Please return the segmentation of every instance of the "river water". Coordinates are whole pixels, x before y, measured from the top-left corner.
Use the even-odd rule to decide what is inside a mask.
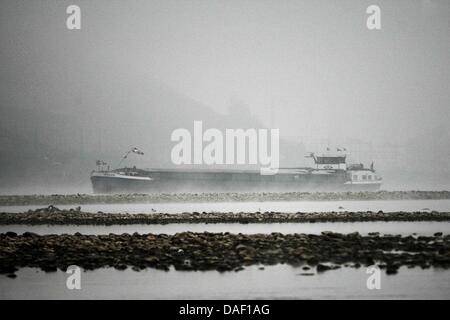
[[[15,280],[0,275],[0,299],[172,299],[450,299],[450,272],[438,269],[400,268],[398,274],[388,276],[382,270],[380,280],[381,288],[369,290],[366,285],[369,275],[364,267],[358,269],[344,268],[323,273],[305,272],[301,268],[284,265],[275,265],[259,271],[258,266],[247,267],[244,271],[221,273],[214,271],[199,272],[187,271],[163,271],[151,269],[137,272],[131,270],[119,271],[112,269],[102,269],[94,271],[81,272],[81,290],[67,290],[66,282],[69,275],[61,271],[49,273],[30,268],[20,269]]]
[[[205,223],[193,224],[184,223],[178,224],[154,225],[114,225],[110,226],[76,225],[37,225],[33,226],[21,225],[0,225],[0,233],[11,231],[21,234],[26,231],[32,232],[43,235],[46,234],[73,234],[77,232],[84,234],[96,234],[96,235],[113,233],[118,234],[126,233],[131,234],[135,232],[142,234],[150,233],[159,234],[172,234],[189,231],[194,232],[223,232],[253,234],[278,232],[283,233],[295,233],[318,234],[324,231],[331,231],[341,233],[345,233],[358,232],[364,236],[371,232],[380,232],[380,234],[409,235],[413,234],[430,236],[437,232],[441,232],[445,234],[450,234],[450,222],[341,222],[322,222],[320,223],[269,223],[265,224],[259,223],[246,224],[230,223],[206,224]]]
[[[398,274],[388,276],[381,270],[381,290],[368,290],[366,284],[369,275],[363,266],[359,269],[343,268],[318,274],[287,265],[265,266],[263,271],[257,266],[246,267],[244,271],[220,273],[216,271],[197,272],[171,270],[167,272],[151,269],[136,272],[129,269],[121,271],[110,268],[81,273],[81,290],[69,290],[66,286],[67,274],[61,271],[46,273],[36,269],[26,268],[19,270],[14,280],[0,274],[0,299],[273,299],[450,299],[450,270],[411,268],[401,267]],[[377,231],[382,234],[421,235],[431,235],[436,232],[450,233],[450,222],[328,222],[324,223],[220,224],[189,224],[98,226],[49,226],[45,225],[33,226],[16,225],[0,226],[0,232],[13,231],[20,233],[27,231],[43,234],[81,233],[89,234],[128,233],[161,233],[172,234],[185,231],[201,232],[262,233],[278,232],[318,234],[323,231],[331,231],[343,233],[357,232],[364,234]],[[404,200],[398,201],[346,201],[258,202],[200,203],[130,204],[114,204],[82,205],[82,210],[90,212],[113,212],[150,213],[154,211],[172,213],[197,211],[236,212],[274,211],[285,212],[354,211],[450,211],[450,200]],[[0,208],[4,212],[21,212],[43,206],[13,206]],[[57,206],[61,208],[72,208],[76,206]]]

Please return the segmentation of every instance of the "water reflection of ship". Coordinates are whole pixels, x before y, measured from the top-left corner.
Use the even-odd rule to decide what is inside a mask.
[[[112,170],[103,161],[97,162],[97,169],[90,174],[94,193],[125,193],[190,192],[272,192],[282,191],[284,192],[303,191],[374,191],[380,189],[382,178],[376,174],[373,164],[368,168],[361,164],[347,164],[345,155],[340,149],[335,155],[328,151],[320,155],[312,153],[307,156],[314,160],[314,167],[280,168],[276,175],[261,175],[259,170],[194,169],[144,169],[124,167]],[[136,148],[130,152],[139,153]]]

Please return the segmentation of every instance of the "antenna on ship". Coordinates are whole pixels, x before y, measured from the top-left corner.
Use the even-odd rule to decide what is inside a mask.
[[[101,160],[96,160],[96,164],[98,172],[99,171],[104,171],[107,164],[105,161]],[[109,165],[108,167],[108,172],[109,170]]]
[[[122,157],[120,161],[117,166],[117,168],[119,168],[122,162],[127,158],[130,153],[135,153],[139,155],[144,155],[144,152],[140,151],[138,148],[134,147],[133,148],[126,152]]]
[[[317,159],[314,153],[315,152],[309,152],[309,154],[304,157],[307,158],[311,158],[313,159],[315,163],[317,163]]]

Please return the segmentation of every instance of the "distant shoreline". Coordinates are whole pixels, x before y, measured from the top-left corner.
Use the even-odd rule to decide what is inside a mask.
[[[257,193],[170,193],[148,194],[70,194],[66,195],[62,194],[46,195],[0,195],[0,206],[26,205],[71,205],[94,204],[115,204],[138,203],[169,203],[198,202],[256,202],[279,201],[363,201],[390,200],[435,200],[450,199],[450,191],[379,191],[375,192],[291,192],[275,193],[269,192],[265,193],[261,192]]]

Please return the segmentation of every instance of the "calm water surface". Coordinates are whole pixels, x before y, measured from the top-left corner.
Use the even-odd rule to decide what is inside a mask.
[[[65,287],[68,274],[61,271],[48,273],[29,268],[21,269],[14,280],[0,275],[0,299],[200,299],[450,299],[450,271],[436,269],[400,268],[398,275],[388,275],[381,271],[381,290],[368,290],[366,284],[368,276],[364,267],[359,269],[345,268],[307,276],[301,268],[284,265],[275,265],[260,271],[256,265],[239,272],[220,273],[216,271],[198,272],[163,271],[148,269],[138,272],[130,270],[118,271],[114,269],[102,269],[81,273],[81,290],[69,290]]]
[[[334,222],[328,222],[324,223],[288,223],[248,224],[227,223],[213,224],[178,224],[156,225],[124,225],[102,226],[94,226],[90,225],[84,226],[65,225],[59,226],[38,225],[34,226],[20,225],[0,225],[0,233],[11,231],[21,234],[26,231],[33,232],[39,234],[73,234],[77,232],[84,234],[107,234],[112,233],[119,234],[126,233],[130,234],[137,232],[141,234],[150,233],[158,233],[173,234],[186,231],[199,232],[223,232],[252,234],[277,232],[284,233],[296,233],[319,234],[323,231],[330,231],[342,233],[358,232],[364,235],[370,232],[379,232],[382,234],[394,234],[409,235],[415,233],[418,235],[432,235],[437,232],[442,232],[445,234],[450,234],[450,222],[354,222],[350,223]]]

